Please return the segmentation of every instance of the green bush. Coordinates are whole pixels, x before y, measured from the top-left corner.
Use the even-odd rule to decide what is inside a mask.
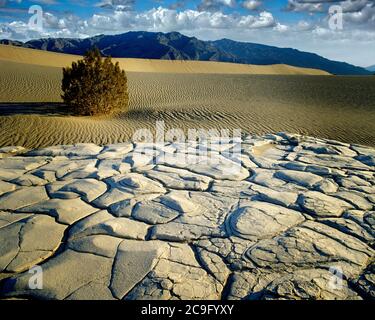
[[[121,70],[118,62],[114,65],[110,57],[102,58],[99,50],[97,48],[87,52],[83,59],[77,62],[73,62],[71,67],[63,68],[63,74],[62,87],[63,93],[62,98],[65,104],[69,106],[74,114],[83,116],[102,115],[106,115],[121,111],[127,111],[129,98],[128,99],[127,79],[125,71]]]

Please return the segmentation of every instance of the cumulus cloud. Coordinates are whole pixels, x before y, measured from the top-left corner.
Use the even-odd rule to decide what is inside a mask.
[[[64,36],[77,37],[93,36],[102,33],[119,33],[134,30],[157,31],[168,32],[173,31],[188,32],[192,30],[196,31],[203,30],[233,30],[231,32],[270,28],[282,29],[281,25],[278,25],[272,13],[264,11],[260,12],[256,15],[249,15],[227,14],[220,11],[213,12],[209,11],[187,10],[180,11],[162,7],[155,8],[142,12],[137,12],[125,10],[121,7],[115,7],[111,13],[98,13],[85,20],[72,14],[65,14],[60,17],[50,12],[43,12],[43,32],[36,34],[34,30],[31,34],[26,22],[19,21],[12,23],[0,24],[0,35],[4,38],[23,39],[48,36],[53,37],[60,37]]]
[[[218,11],[224,7],[231,7],[231,8],[235,7],[236,3],[236,0],[202,0],[200,4],[198,6],[198,11]]]
[[[277,23],[274,28],[275,31],[281,32],[285,32],[289,31],[290,27],[289,29],[289,26],[279,23]]]
[[[250,29],[274,27],[275,20],[272,14],[268,12],[262,12],[258,15],[249,15],[243,16],[231,14],[226,14],[219,11],[215,12],[205,11],[189,10],[179,11],[162,7],[158,7],[145,12],[134,14],[132,13],[116,11],[112,17],[104,16],[96,16],[96,19],[109,19],[113,27],[122,29],[126,28],[139,29],[153,31],[181,31],[195,29]],[[96,21],[90,21],[97,27]]]
[[[255,10],[259,9],[262,5],[262,1],[256,0],[247,0],[242,3],[242,5],[243,7],[248,10]]]
[[[320,2],[317,3],[313,2],[307,2],[299,0],[288,0],[288,2],[286,8],[287,11],[302,12],[306,11],[309,12],[324,12],[324,3]]]
[[[306,12],[310,14],[315,15],[318,17],[315,21],[315,25],[313,28],[309,22],[309,27],[300,26],[300,30],[310,30],[317,29],[315,33],[320,35],[327,33],[321,31],[328,28],[330,17],[329,10],[332,5],[341,7],[343,25],[343,29],[340,36],[345,35],[349,38],[349,35],[358,30],[367,31],[363,34],[370,34],[375,33],[375,0],[289,0],[285,10],[293,12]],[[338,32],[332,34],[332,37],[338,37]]]
[[[362,2],[361,6],[355,6],[347,1],[343,3],[344,17],[344,21],[347,21],[356,24],[362,24],[360,25],[367,24],[373,27],[375,24],[375,7],[374,3],[370,3],[368,0],[366,4],[365,2],[367,1]]]
[[[110,9],[114,9],[123,11],[127,11],[132,10],[133,7],[135,3],[135,0],[104,0],[96,4],[97,8],[98,7]]]
[[[300,20],[296,25],[295,27],[297,31],[309,31],[314,29],[314,25],[313,24],[309,22],[304,20]]]
[[[335,5],[340,6],[343,13],[344,20],[348,22],[363,24],[368,22],[373,23],[375,16],[375,0],[288,0],[286,10],[291,11],[297,12],[320,13],[328,13],[330,6]]]

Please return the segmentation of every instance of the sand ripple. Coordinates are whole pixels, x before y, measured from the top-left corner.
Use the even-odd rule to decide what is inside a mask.
[[[130,94],[130,112],[116,117],[78,118],[61,114],[61,109],[54,104],[40,104],[39,102],[59,102],[61,72],[59,68],[36,66],[0,61],[0,113],[7,116],[0,116],[0,146],[19,145],[34,148],[52,145],[92,142],[98,144],[104,144],[128,141],[136,129],[143,128],[153,129],[157,120],[165,120],[167,128],[177,127],[186,130],[190,128],[239,128],[246,132],[261,134],[272,132],[286,131],[355,143],[375,145],[375,77],[339,77],[309,76],[255,75],[128,73]],[[19,105],[10,102],[38,102],[19,111]]]

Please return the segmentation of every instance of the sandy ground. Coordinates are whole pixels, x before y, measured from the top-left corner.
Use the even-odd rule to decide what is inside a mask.
[[[164,120],[167,128],[226,128],[230,129],[239,128],[245,132],[261,134],[273,132],[286,131],[355,143],[375,146],[375,77],[345,77],[298,75],[284,75],[282,71],[274,69],[272,74],[252,74],[244,71],[240,74],[225,73],[217,63],[203,63],[209,72],[191,62],[186,65],[182,62],[172,63],[164,61],[158,65],[157,61],[144,61],[143,65],[153,65],[155,69],[144,67],[148,72],[135,72],[137,63],[139,68],[142,61],[137,61],[128,72],[130,99],[130,112],[114,117],[73,117],[65,112],[60,99],[61,68],[56,65],[72,61],[72,57],[57,54],[42,52],[40,58],[37,52],[19,48],[11,58],[0,47],[0,146],[19,145],[31,148],[53,145],[89,142],[104,144],[127,141],[132,138],[134,131],[140,128],[154,128],[156,120]],[[196,74],[198,68],[202,72]]]

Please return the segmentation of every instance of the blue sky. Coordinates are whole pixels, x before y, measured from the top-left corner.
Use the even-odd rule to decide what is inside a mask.
[[[240,41],[255,42],[285,47],[291,47],[320,54],[332,59],[349,62],[357,65],[366,66],[375,64],[375,0],[190,0],[75,0],[0,0],[0,38],[7,38],[24,41],[34,38],[49,37],[87,37],[99,34],[110,34],[126,32],[132,30],[158,31],[163,32],[178,31],[189,36],[195,36],[204,40],[211,40],[223,38],[229,38]],[[40,5],[42,12],[43,29],[37,30],[30,28],[29,20],[31,16],[28,9],[34,5]],[[333,12],[340,14],[341,24],[332,24],[333,18],[329,13],[333,5],[337,9]]]

